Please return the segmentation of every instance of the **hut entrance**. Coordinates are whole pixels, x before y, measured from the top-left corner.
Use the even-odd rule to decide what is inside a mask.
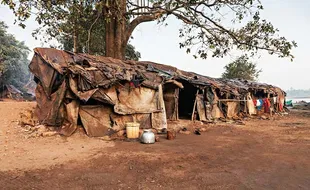
[[[182,81],[184,88],[179,90],[179,101],[178,105],[179,117],[181,119],[191,119],[192,111],[193,113],[194,101],[195,103],[197,89],[192,85],[186,81]]]

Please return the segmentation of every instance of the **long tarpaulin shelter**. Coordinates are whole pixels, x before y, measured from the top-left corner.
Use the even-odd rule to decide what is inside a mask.
[[[89,136],[102,136],[111,134],[124,128],[126,122],[139,122],[142,128],[153,128],[158,129],[167,128],[167,120],[188,119],[206,121],[223,117],[233,118],[248,114],[257,114],[256,101],[260,100],[269,101],[268,111],[281,111],[286,93],[276,86],[243,80],[237,80],[217,79],[190,72],[183,71],[171,66],[145,61],[134,61],[128,60],[124,61],[108,57],[80,54],[49,48],[34,48],[35,54],[29,66],[30,70],[35,76],[37,106],[35,112],[41,124],[53,126],[59,126],[59,131],[64,135],[69,136],[77,129],[78,125],[82,125]]]

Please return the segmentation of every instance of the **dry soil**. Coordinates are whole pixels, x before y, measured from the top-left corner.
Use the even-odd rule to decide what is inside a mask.
[[[80,133],[68,138],[58,136],[48,137],[28,138],[27,132],[17,124],[19,114],[22,110],[34,107],[36,103],[18,102],[0,102],[0,189],[310,189],[310,111],[295,111],[286,116],[278,116],[268,120],[250,119],[245,121],[246,125],[222,124],[212,124],[206,125],[207,131],[199,135],[178,134],[175,140],[169,141],[162,137],[158,143],[151,145],[140,144],[139,142],[111,141],[107,142],[96,138],[89,138]],[[185,122],[180,124],[185,126],[189,124]]]

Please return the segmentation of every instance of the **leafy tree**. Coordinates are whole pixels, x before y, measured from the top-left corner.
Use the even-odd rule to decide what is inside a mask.
[[[238,57],[236,60],[230,63],[224,67],[225,70],[223,74],[222,75],[223,78],[230,79],[237,79],[235,78],[250,80],[250,81],[254,81],[257,80],[258,77],[260,72],[262,72],[262,70],[258,70],[256,64],[251,62],[249,59],[250,58],[246,55],[245,55]]]
[[[104,31],[105,51],[106,56],[124,59],[128,42],[135,28],[142,23],[153,21],[164,22],[169,16],[173,16],[185,23],[180,30],[179,36],[181,39],[180,48],[186,48],[187,53],[193,52],[194,57],[206,58],[210,55],[214,57],[222,57],[234,49],[246,51],[255,54],[259,50],[265,50],[271,54],[276,54],[280,57],[289,57],[292,59],[291,49],[298,46],[294,41],[289,41],[284,37],[279,36],[279,31],[269,22],[259,16],[264,7],[259,0],[92,0],[88,1],[78,0],[23,0],[16,3],[12,0],[2,0],[2,3],[7,4],[14,12],[20,25],[24,27],[24,21],[29,18],[34,8],[37,10],[36,19],[41,26],[52,26],[55,30],[57,35],[62,32],[58,30],[59,23],[69,20],[71,24],[74,42],[78,37],[77,33],[80,32],[78,22],[86,18],[80,16],[83,12],[81,8],[86,3],[90,3],[90,12],[94,15],[102,15],[105,27]],[[89,31],[91,31],[91,26],[96,22],[89,22]]]
[[[28,69],[28,65],[29,61],[27,59],[30,50],[25,46],[24,42],[20,42],[12,35],[7,33],[7,27],[4,22],[0,21],[0,85],[11,84],[19,88],[22,88],[24,84],[29,80],[30,74]]]

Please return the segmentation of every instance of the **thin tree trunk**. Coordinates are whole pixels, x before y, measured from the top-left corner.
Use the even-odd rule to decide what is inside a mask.
[[[74,51],[73,49],[74,53],[76,53],[78,52],[78,39],[76,27],[74,27],[73,43]]]
[[[86,44],[87,48],[87,53],[91,53],[90,47],[91,39],[91,33],[94,26],[98,20],[101,14],[102,13],[98,13],[98,14],[94,22],[93,22],[88,30],[88,36]]]
[[[76,24],[77,20],[77,18],[74,19],[73,27],[73,31],[74,29],[73,34],[73,52],[76,53],[78,52],[78,33]],[[74,8],[73,11],[74,16],[76,11]],[[73,3],[75,7],[76,2],[74,0]]]

